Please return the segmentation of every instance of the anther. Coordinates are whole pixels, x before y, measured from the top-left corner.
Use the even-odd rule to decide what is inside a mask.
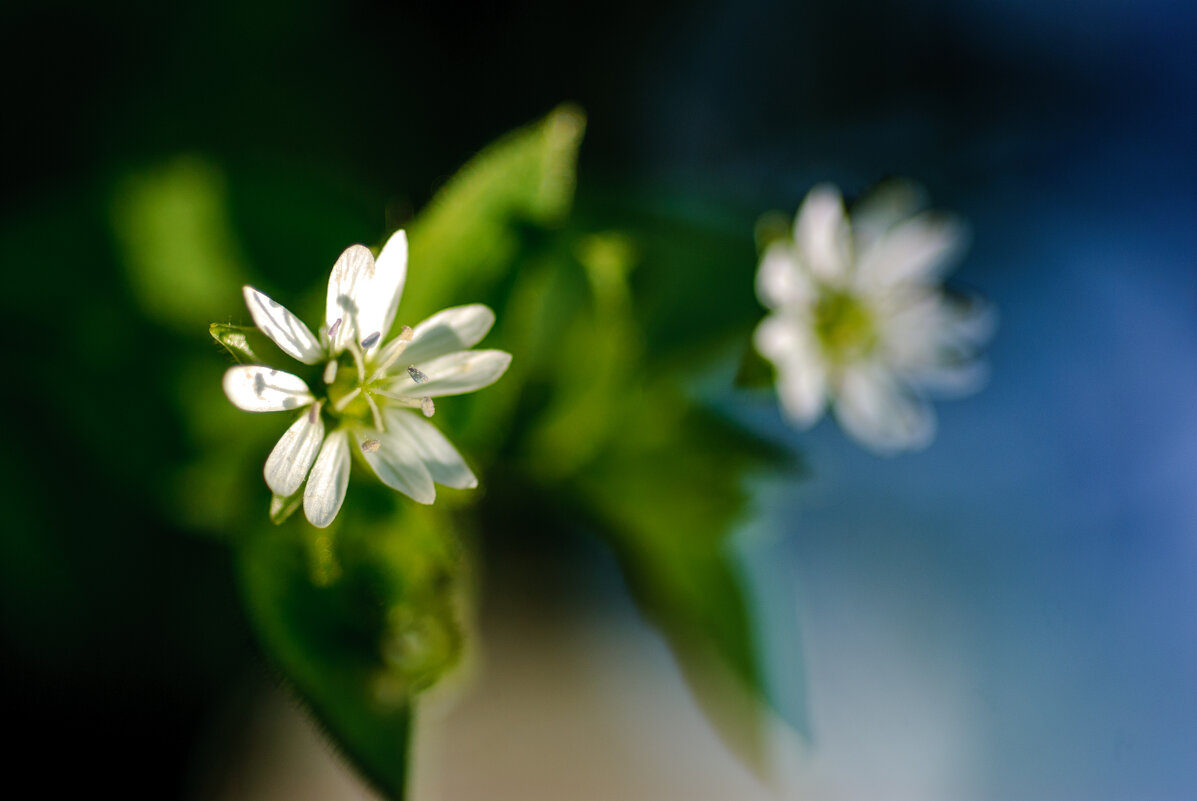
[[[328,336],[330,340],[334,338],[342,323],[342,318],[337,318],[335,322],[331,324],[328,330]]]
[[[417,384],[421,384],[428,381],[428,376],[414,366],[408,366],[407,371],[412,380]]]
[[[413,339],[414,332],[411,326],[403,325],[397,339],[405,342],[409,342]]]
[[[429,418],[433,416],[435,412],[435,407],[431,397],[429,396],[424,396],[421,400],[421,409],[425,417]]]
[[[335,381],[338,365],[337,360],[330,360],[325,366],[322,377],[325,384],[331,384]]]
[[[361,345],[363,349],[368,349],[374,346],[378,342],[381,337],[381,333],[376,331],[361,341]]]
[[[308,415],[309,423],[313,425],[317,422],[319,411],[319,403],[313,403],[310,407],[309,413]]]
[[[369,439],[362,442],[360,446],[363,453],[372,453],[378,450],[381,444],[379,440],[375,439]]]

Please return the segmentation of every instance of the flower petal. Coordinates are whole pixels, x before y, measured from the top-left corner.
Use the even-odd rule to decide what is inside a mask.
[[[368,296],[358,296],[358,302],[361,309],[360,324],[361,336],[365,338],[376,332],[385,338],[391,327],[404,289],[408,259],[408,246],[405,230],[398,230],[389,239],[383,247],[376,262],[374,274],[370,283]]]
[[[414,413],[391,407],[383,414],[389,431],[406,438],[427,469],[433,481],[446,486],[461,489],[476,488],[478,481],[460,454],[437,428]]]
[[[230,401],[242,410],[254,412],[278,411],[295,409],[312,402],[313,398],[303,380],[292,374],[259,365],[238,365],[229,368],[224,375],[223,388]]]
[[[402,375],[389,385],[389,389],[397,394],[419,397],[424,396],[435,397],[467,393],[492,384],[505,372],[511,361],[511,354],[496,350],[470,350],[452,353],[418,365],[420,372],[426,377],[418,383],[408,374]]]
[[[944,296],[937,292],[925,292],[909,296],[904,304],[893,307],[880,323],[882,327],[881,339],[885,348],[884,360],[894,371],[912,383],[941,393],[960,396],[977,390],[987,377],[987,368],[976,360],[977,352],[993,332],[996,316],[988,305],[978,299],[960,300]]]
[[[880,453],[889,454],[900,451],[921,449],[932,441],[935,430],[935,418],[930,406],[904,386],[887,370],[877,365],[867,365],[846,369],[839,384],[835,402],[835,413],[843,428],[861,443]]]
[[[966,247],[968,237],[966,227],[956,219],[928,213],[923,213],[896,225],[883,235],[862,257],[857,266],[855,285],[863,292],[873,293],[884,292],[903,284],[937,282]]]
[[[380,432],[374,429],[361,427],[354,430],[355,439],[365,459],[384,484],[403,493],[419,503],[430,504],[435,500],[435,488],[428,470],[416,449],[406,436],[397,431]],[[372,441],[377,441],[378,445],[372,446]]]
[[[417,364],[428,361],[449,353],[469,349],[479,342],[491,328],[495,320],[494,312],[486,306],[479,303],[446,309],[437,313],[417,325],[414,330],[411,342],[407,346],[403,357],[408,363]]]
[[[830,184],[820,184],[813,188],[804,199],[795,222],[795,241],[804,265],[816,279],[837,286],[842,286],[847,282],[851,260],[851,233],[845,214],[842,198],[838,189]]]
[[[814,288],[808,275],[799,267],[798,256],[793,246],[787,242],[775,242],[768,247],[762,259],[756,278],[756,292],[762,304],[771,309],[800,305],[807,306],[812,302],[814,295]]]
[[[368,335],[372,330],[360,335],[359,321],[363,318],[362,300],[371,294],[370,285],[376,271],[375,261],[369,249],[362,245],[353,245],[345,250],[337,260],[330,275],[326,301],[326,322],[329,327],[336,326],[330,344],[333,354],[341,353],[348,342]]]
[[[898,223],[915,215],[926,206],[926,194],[920,186],[904,179],[887,179],[853,204],[851,211],[851,225],[855,259],[861,260],[886,232]]]
[[[304,323],[290,311],[263,293],[249,286],[244,286],[243,291],[246,303],[256,326],[286,353],[296,359],[306,364],[315,364],[323,358],[324,351],[319,342]]]
[[[320,447],[324,433],[324,425],[317,405],[306,410],[287,430],[270,453],[264,468],[264,477],[267,485],[275,495],[285,497],[295,494],[303,483]]]
[[[817,346],[807,328],[796,321],[772,314],[758,326],[754,335],[754,341],[759,352],[775,364],[778,374],[778,390],[783,409],[791,420],[801,428],[810,427],[822,414],[826,399],[827,370]]]
[[[344,429],[337,429],[327,436],[313,466],[304,490],[303,501],[305,516],[316,527],[325,528],[334,520],[345,498],[350,472],[350,457],[348,435]]]

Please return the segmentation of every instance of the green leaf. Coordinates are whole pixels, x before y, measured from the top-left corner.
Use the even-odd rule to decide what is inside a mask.
[[[618,232],[584,233],[566,231],[562,243],[542,242],[542,252],[525,259],[505,316],[514,320],[523,376],[540,396],[530,422],[517,427],[524,470],[557,498],[567,497],[578,504],[616,555],[642,612],[668,639],[698,700],[727,742],[749,763],[762,769],[770,714],[781,714],[797,731],[807,731],[801,688],[778,688],[765,658],[755,594],[732,537],[749,513],[748,477],[788,472],[795,465],[791,453],[760,439],[696,402],[691,389],[693,361],[651,365],[630,282],[658,263],[642,260],[643,242]]]
[[[116,188],[111,206],[111,218],[134,295],[146,313],[160,323],[187,332],[223,316],[239,306],[239,290],[246,269],[228,217],[224,176],[213,164],[195,157],[181,157],[163,166],[130,175]]]
[[[461,560],[445,517],[422,507],[382,519],[343,508],[337,534],[295,522],[259,532],[245,542],[238,554],[239,576],[250,617],[269,655],[361,773],[391,800],[405,798],[413,695],[431,684],[458,660],[463,642],[459,620]]]
[[[409,229],[411,267],[404,292],[403,311],[406,319],[418,320],[442,308],[482,295],[506,273],[519,246],[518,225],[530,223],[545,227],[560,224],[569,212],[573,196],[577,152],[585,126],[584,114],[573,106],[559,107],[542,120],[505,136],[480,152],[441,189]],[[469,286],[468,299],[459,294],[462,286]]]
[[[761,703],[783,715],[798,731],[806,731],[804,710],[787,709],[777,702],[761,657],[761,642],[756,631],[748,584],[732,546],[731,535],[749,512],[745,478],[793,464],[787,454],[712,413],[697,406],[664,381],[641,391],[626,407],[620,434],[598,461],[577,477],[577,492],[614,549],[643,612],[665,632],[699,698],[730,744],[754,764],[761,761],[764,730]]]

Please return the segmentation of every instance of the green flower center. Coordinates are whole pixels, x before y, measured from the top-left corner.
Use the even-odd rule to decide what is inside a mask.
[[[868,354],[877,344],[878,334],[871,310],[854,295],[840,290],[828,290],[816,301],[813,312],[815,333],[825,355],[832,363],[841,364],[856,360]]]
[[[347,363],[343,355],[333,381],[327,386],[328,410],[340,417],[368,421],[371,417],[371,410],[363,390],[356,367],[350,358]]]

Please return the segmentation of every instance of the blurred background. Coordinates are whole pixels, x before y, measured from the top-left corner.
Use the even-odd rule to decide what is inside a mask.
[[[779,775],[763,782],[727,749],[694,704],[664,643],[637,615],[613,556],[566,513],[526,512],[503,494],[504,450],[490,464],[492,525],[479,537],[480,650],[473,680],[430,707],[417,753],[416,798],[804,798],[845,800],[1186,799],[1197,793],[1197,123],[1197,7],[1180,0],[632,3],[378,4],[308,0],[290,3],[6,3],[0,14],[0,60],[8,122],[0,245],[5,270],[4,319],[21,347],[10,365],[0,461],[6,518],[0,538],[0,633],[12,779],[40,781],[54,795],[118,786],[126,797],[245,798],[355,797],[365,792],[275,689],[240,602],[227,543],[203,513],[211,486],[186,483],[203,445],[187,427],[195,408],[225,403],[216,381],[226,363],[208,340],[207,321],[245,318],[237,289],[250,276],[285,300],[320,286],[340,249],[403,226],[465,161],[498,136],[571,100],[587,112],[574,215],[598,228],[629,218],[651,230],[731,230],[722,270],[658,272],[649,258],[637,268],[636,297],[678,297],[647,306],[644,348],[675,348],[725,304],[745,342],[754,320],[752,225],[770,209],[791,214],[813,183],[832,179],[852,196],[888,174],[920,180],[935,204],[971,221],[974,246],[953,280],[990,298],[1001,313],[988,386],[976,397],[939,405],[939,436],[926,452],[884,460],[859,449],[829,421],[802,435],[786,428],[771,396],[733,386],[740,350],[706,361],[693,390],[721,416],[801,455],[802,475],[756,479],[736,533],[770,663],[804,710],[806,733],[781,738]],[[178,271],[165,275],[138,259],[141,252],[171,253]],[[253,475],[269,448],[268,432],[247,450]],[[191,262],[228,269],[198,279]],[[239,490],[264,509],[264,487]]]

